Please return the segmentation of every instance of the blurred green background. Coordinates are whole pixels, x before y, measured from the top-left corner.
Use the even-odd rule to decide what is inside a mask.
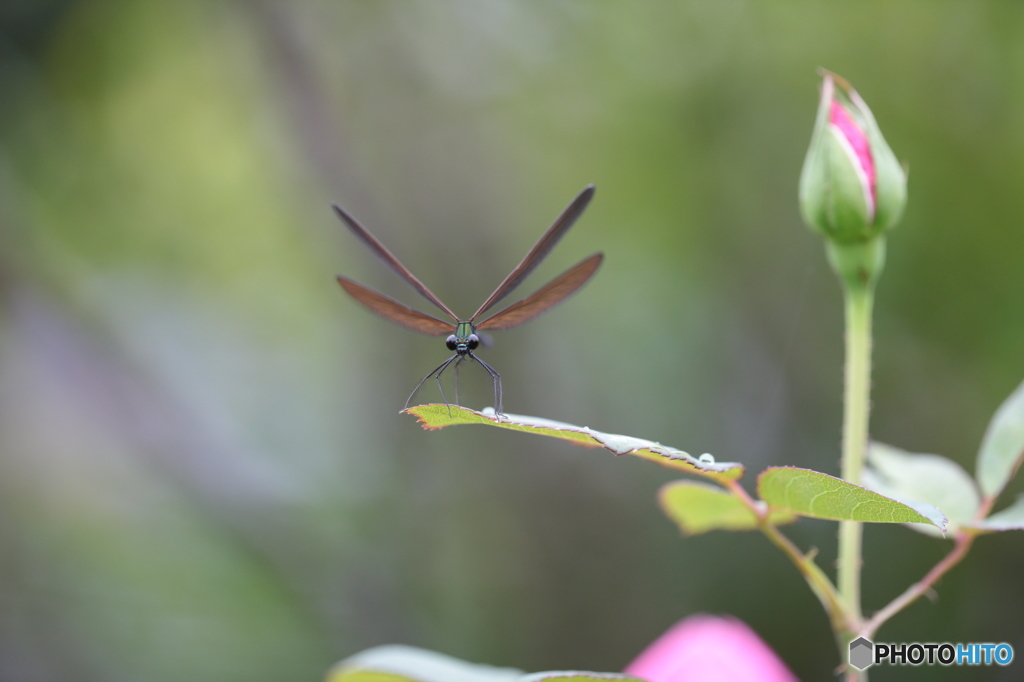
[[[0,677],[4,680],[317,680],[331,663],[368,646],[402,641],[474,661],[525,668],[618,670],[674,621],[696,612],[731,613],[750,623],[804,680],[832,679],[838,660],[826,617],[788,562],[757,533],[682,538],[655,506],[655,490],[674,475],[647,463],[495,429],[463,428],[427,433],[398,412],[415,382],[447,355],[441,341],[405,331],[368,313],[342,293],[332,277],[341,272],[426,310],[427,305],[343,229],[329,202],[348,207],[456,311],[470,313],[585,183],[599,187],[588,211],[525,290],[600,249],[607,259],[595,281],[556,311],[498,338],[483,355],[504,377],[506,409],[643,437],[748,465],[751,474],[781,463],[838,471],[842,344],[840,295],[819,240],[799,222],[795,190],[816,107],[819,65],[848,77],[871,105],[893,150],[910,165],[909,210],[891,237],[876,315],[873,436],[911,451],[945,453],[970,470],[988,417],[1024,376],[1024,5],[1017,3],[630,2],[171,2],[13,0],[0,4]],[[1009,533],[979,541],[963,566],[878,634],[882,641],[1008,641],[1024,656],[1024,537]],[[876,610],[926,571],[951,546],[898,527],[870,527],[866,534],[865,609]],[[877,670],[871,679],[1019,679],[1024,663],[1007,669]],[[833,568],[835,524],[804,520],[789,535]],[[464,399],[476,408],[490,403],[489,380],[476,366],[462,373]]]

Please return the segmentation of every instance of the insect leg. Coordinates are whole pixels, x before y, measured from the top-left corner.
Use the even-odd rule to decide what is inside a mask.
[[[461,363],[465,358],[463,355],[459,355],[458,359],[455,363],[454,368],[454,372],[455,374],[454,379],[455,401],[456,405],[460,405],[459,398],[459,370]]]
[[[503,416],[502,391],[502,387],[500,375],[496,370],[483,360],[469,352],[469,356],[478,362],[490,375],[492,379],[495,399],[495,412],[498,417]]]
[[[408,398],[404,409],[408,408],[410,402],[426,380],[433,377],[437,376],[439,387],[440,385],[439,376],[448,366],[453,361],[460,356],[456,355],[453,355],[421,379]],[[444,398],[443,388],[442,390],[442,397]],[[445,397],[446,406],[448,404]]]

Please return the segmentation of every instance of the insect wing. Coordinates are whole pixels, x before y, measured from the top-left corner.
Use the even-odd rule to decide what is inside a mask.
[[[411,285],[422,295],[457,322],[461,321],[440,299],[421,282],[378,240],[352,216],[337,204],[331,204],[335,211],[352,232],[394,271]]]
[[[389,297],[342,276],[337,276],[338,282],[348,294],[373,312],[389,320],[414,331],[433,336],[439,336],[449,334],[455,331],[455,325],[413,309],[409,308]]]
[[[529,297],[511,305],[475,326],[479,330],[504,330],[523,324],[561,302],[581,288],[596,272],[603,259],[603,254],[598,253],[593,255],[566,271]]]
[[[591,184],[586,187],[569,205],[534,245],[523,259],[470,318],[471,323],[514,290],[541,262],[576,221],[587,207],[595,192],[595,187]]]

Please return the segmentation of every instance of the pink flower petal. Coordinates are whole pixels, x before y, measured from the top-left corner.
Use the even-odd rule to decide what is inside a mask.
[[[744,623],[734,618],[696,615],[679,622],[649,646],[623,672],[654,682],[798,682],[796,678],[770,648]]]
[[[876,176],[874,163],[868,138],[856,123],[842,104],[833,99],[830,111],[830,123],[838,129],[851,146],[859,161],[867,182],[869,203],[869,215],[873,216],[877,199],[876,192]]]

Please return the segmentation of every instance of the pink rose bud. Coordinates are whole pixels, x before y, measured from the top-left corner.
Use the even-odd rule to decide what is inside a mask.
[[[844,79],[826,72],[824,76],[821,99],[814,130],[800,179],[800,205],[805,222],[833,241],[843,244],[866,243],[892,227],[901,216],[906,200],[906,175],[881,133],[868,106]]]
[[[696,615],[679,622],[650,645],[625,669],[625,673],[652,682],[798,682],[796,678],[770,648],[744,623],[734,618]]]

